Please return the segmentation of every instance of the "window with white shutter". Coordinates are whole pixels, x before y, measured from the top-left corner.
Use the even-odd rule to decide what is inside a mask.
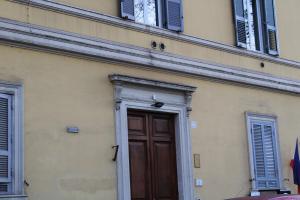
[[[276,118],[271,116],[260,115],[256,114],[248,113],[246,115],[247,119],[248,133],[249,149],[249,153],[251,168],[251,177],[253,190],[279,190],[283,189],[282,183],[281,172],[280,158],[278,137],[276,127]]]
[[[266,45],[267,53],[269,53],[271,55],[278,55],[278,43],[277,32],[275,15],[274,6],[274,0],[264,0],[264,20],[266,40]]]
[[[179,32],[183,32],[183,17],[182,4],[182,0],[120,0],[121,4],[120,8],[121,8],[121,18],[132,20],[136,22],[146,24],[146,25],[157,26],[171,30]]]
[[[247,125],[248,131],[249,153],[251,173],[252,186],[252,190],[256,191],[275,190],[284,190],[282,183],[280,158],[279,144],[277,132],[276,127],[276,117],[251,113],[246,113]]]
[[[253,147],[253,151],[255,174],[255,179],[257,183],[257,187],[260,189],[279,189],[278,170],[276,155],[277,154],[275,145],[274,136],[274,128],[272,124],[267,122],[254,121],[250,124],[252,125],[251,132]]]
[[[271,55],[278,55],[278,40],[276,24],[275,9],[275,0],[232,0],[233,8],[233,12],[235,28],[236,36],[236,45],[240,47],[255,51],[267,53]]]
[[[245,7],[244,2],[243,0],[233,0],[233,5],[235,29],[236,31],[236,42],[237,46],[245,48],[247,47],[247,42],[246,27],[247,19],[245,15],[247,13],[243,12],[245,11]]]
[[[124,19],[128,19],[135,20],[134,13],[134,0],[121,0],[121,7],[120,5],[121,11],[121,17],[126,18]]]
[[[26,200],[27,198],[24,192],[24,186],[23,151],[23,105],[22,101],[23,97],[22,89],[22,85],[18,84],[6,83],[2,83],[0,80],[0,199],[15,200]]]
[[[167,28],[171,30],[178,31],[182,31],[183,27],[183,20],[182,9],[181,0],[166,0],[166,6],[167,24]]]
[[[12,130],[11,132],[12,127],[11,116],[12,112],[11,111],[12,106],[11,103],[11,96],[3,94],[0,94],[0,194],[3,194],[11,192],[11,184],[12,180],[11,173],[12,175],[11,164],[12,159],[11,150],[11,140],[12,142],[11,136]]]

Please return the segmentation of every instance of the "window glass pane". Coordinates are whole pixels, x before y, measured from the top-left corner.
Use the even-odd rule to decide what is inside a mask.
[[[256,13],[254,9],[252,8],[255,8],[255,1],[253,0],[248,0],[247,3],[248,22],[247,31],[247,48],[250,50],[256,50],[256,36],[255,32],[257,25],[256,27],[255,20],[255,13]]]
[[[275,26],[274,11],[274,9],[273,0],[266,0],[266,4],[267,18],[267,23],[273,26]]]
[[[260,16],[260,12],[258,11],[259,7],[259,2],[256,1],[258,0],[251,0],[253,1],[252,4],[253,15],[254,29],[255,38],[256,50],[260,51],[260,39],[259,34],[260,36],[259,30],[259,28],[260,24],[258,23],[261,23],[259,19],[261,19]]]
[[[275,26],[274,11],[274,9],[273,0],[265,0],[266,4],[266,13],[267,23],[270,25]]]
[[[141,23],[149,25],[156,26],[157,25],[156,12],[156,0],[135,0],[135,7],[134,5],[135,13],[135,21]]]
[[[244,4],[243,0],[235,0],[236,8],[236,14],[239,16],[244,17],[244,5],[242,4]]]
[[[148,10],[147,14],[148,14],[147,18],[148,20],[147,24],[155,26],[157,24],[156,21],[156,4],[155,0],[147,0],[147,6]]]
[[[144,18],[144,0],[135,0],[134,3],[135,20],[135,21],[141,23],[145,23]]]

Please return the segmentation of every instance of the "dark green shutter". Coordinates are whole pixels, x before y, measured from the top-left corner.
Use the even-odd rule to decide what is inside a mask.
[[[167,28],[170,30],[181,32],[183,31],[183,16],[182,5],[182,1],[180,0],[166,0],[166,14]]]
[[[276,25],[275,12],[274,1],[272,0],[264,0],[264,13],[265,13],[264,17],[265,33],[266,43],[267,53],[271,55],[278,55],[278,45],[277,30]]]
[[[135,20],[134,11],[134,0],[120,0],[121,16],[121,17],[126,19]]]
[[[233,8],[234,21],[235,25],[236,39],[236,45],[240,47],[246,48],[247,46],[247,39],[246,26],[246,22],[247,22],[245,14],[244,1],[242,0],[232,0]]]

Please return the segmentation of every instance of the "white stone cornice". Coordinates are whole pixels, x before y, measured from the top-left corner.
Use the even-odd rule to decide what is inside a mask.
[[[188,92],[193,93],[196,89],[196,87],[186,85],[182,84],[174,83],[159,81],[151,79],[140,78],[136,77],[121,75],[117,74],[108,75],[111,82],[116,82],[127,83],[136,85],[140,85],[152,87],[162,88],[167,89],[184,92]]]
[[[11,20],[0,18],[0,43],[52,52],[59,54],[82,57],[95,60],[99,59],[108,62],[117,62],[127,64],[133,64],[140,67],[146,67],[154,69],[161,69],[193,76],[194,77],[205,77],[220,81],[227,81],[241,84],[261,87],[274,89],[293,93],[300,94],[300,81],[285,78],[240,68],[211,63],[201,60],[188,58],[174,54],[166,53],[114,42],[86,36],[38,26],[30,24],[18,22]]]
[[[160,81],[152,79],[148,79],[144,78],[129,76],[117,74],[112,74],[108,76],[110,80],[115,86],[115,99],[116,107],[117,111],[120,107],[121,102],[122,104],[122,97],[121,97],[123,85],[130,85],[139,86],[172,91],[182,93],[184,97],[184,103],[186,106],[186,112],[189,117],[189,113],[192,111],[191,102],[192,98],[192,94],[196,91],[197,87],[181,84],[168,82]]]
[[[209,48],[218,50],[229,53],[253,58],[274,63],[292,67],[300,68],[300,62],[299,62],[278,57],[276,57],[261,53],[242,49],[232,46],[212,41],[207,40],[200,38],[171,31],[157,27],[149,26],[122,19],[117,17],[103,14],[90,10],[64,4],[56,2],[52,0],[6,0],[18,3],[25,4],[29,6],[37,7],[45,10],[49,10],[66,14],[86,19],[108,24],[113,26],[120,27],[150,34],[174,40],[188,43]]]

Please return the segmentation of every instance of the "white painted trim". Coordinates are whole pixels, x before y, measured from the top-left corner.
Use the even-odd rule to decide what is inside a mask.
[[[259,13],[257,16],[258,19],[257,20],[259,23],[258,28],[259,42],[260,50],[258,51],[263,52],[265,52],[265,47],[264,42],[265,38],[264,40],[263,27],[261,25],[263,20],[262,19],[262,13],[265,13],[261,11],[263,10],[261,9],[263,9],[261,4],[260,1],[256,1],[256,12]]]
[[[109,76],[111,81],[116,81],[128,83],[141,85],[154,87],[165,88],[172,90],[175,90],[185,92],[194,92],[196,89],[196,87],[194,87],[182,84],[173,83],[161,81],[151,80],[153,79],[148,79],[142,78],[144,79],[129,76],[114,74]]]
[[[254,192],[259,190],[256,185],[254,164],[253,149],[251,133],[251,121],[255,120],[260,121],[267,121],[272,123],[275,130],[274,131],[276,151],[277,165],[278,170],[279,188],[280,191],[284,191],[288,189],[284,186],[284,182],[282,172],[281,154],[280,147],[278,130],[278,126],[277,117],[274,115],[263,114],[250,112],[245,112],[246,122],[248,141],[248,146],[249,152],[248,150],[249,156],[250,167],[250,171],[251,179],[250,177],[252,187],[251,192]]]
[[[116,142],[119,147],[119,152],[117,160],[118,199],[119,200],[131,200],[129,160],[128,145],[127,109],[136,109],[148,111],[156,111],[176,114],[175,124],[177,168],[178,178],[178,188],[179,200],[190,200],[194,199],[194,191],[192,167],[191,137],[189,127],[189,121],[188,112],[190,111],[191,91],[186,91],[186,94],[181,90],[171,89],[168,87],[164,87],[165,82],[160,82],[163,84],[158,84],[154,86],[151,84],[140,84],[142,79],[134,77],[125,77],[127,80],[121,80],[123,76],[119,75],[108,76],[114,85],[116,106],[115,112]],[[151,94],[165,99],[165,105],[161,108],[153,108],[151,100]],[[169,85],[177,86],[178,84],[169,83]],[[128,82],[128,78],[132,78],[133,81]],[[178,102],[176,104],[172,103],[174,100]],[[151,82],[160,83],[159,81],[153,81]],[[148,78],[145,82],[149,82]]]
[[[261,87],[299,94],[300,94],[300,81],[271,75],[241,68],[217,64],[197,59],[193,59],[173,54],[156,51],[130,45],[126,45],[114,42],[62,31],[14,21],[6,19],[0,18],[0,42],[4,44],[46,51],[64,55],[68,55],[97,60],[104,60],[107,62],[114,62],[133,65],[140,67],[145,67],[153,69],[161,69],[200,78],[204,77],[219,81],[227,81],[240,84]]]
[[[1,200],[28,200],[28,199],[26,195],[4,195],[2,196],[1,194],[0,199]]]
[[[274,12],[275,23],[276,31],[277,47],[277,51],[279,56],[281,52],[280,47],[280,37],[279,39],[280,33],[278,32],[280,32],[278,24],[279,24],[278,21],[278,17],[277,13],[278,13],[277,1],[275,0],[273,0]]]
[[[163,17],[163,10],[162,1],[160,0],[156,0],[157,10],[157,17],[158,27],[163,28],[163,20],[164,22]]]
[[[4,82],[0,82],[0,93],[12,95],[12,99],[13,111],[12,110],[13,126],[12,134],[13,140],[13,169],[14,173],[13,178],[12,195],[0,195],[0,199],[15,200],[24,200],[28,197],[24,193],[24,146],[23,126],[24,128],[23,119],[23,89],[22,84]]]
[[[18,3],[25,4],[29,6],[37,7],[43,9],[66,14],[74,16],[107,24],[114,26],[128,29],[140,32],[142,32],[158,36],[165,38],[188,43],[192,44],[222,51],[229,53],[253,58],[274,63],[288,66],[293,67],[300,68],[300,62],[272,56],[259,52],[251,51],[228,45],[212,41],[207,40],[193,36],[183,34],[164,29],[163,28],[136,23],[132,21],[126,20],[113,16],[106,15],[90,10],[68,5],[47,0],[6,0],[11,1]]]

